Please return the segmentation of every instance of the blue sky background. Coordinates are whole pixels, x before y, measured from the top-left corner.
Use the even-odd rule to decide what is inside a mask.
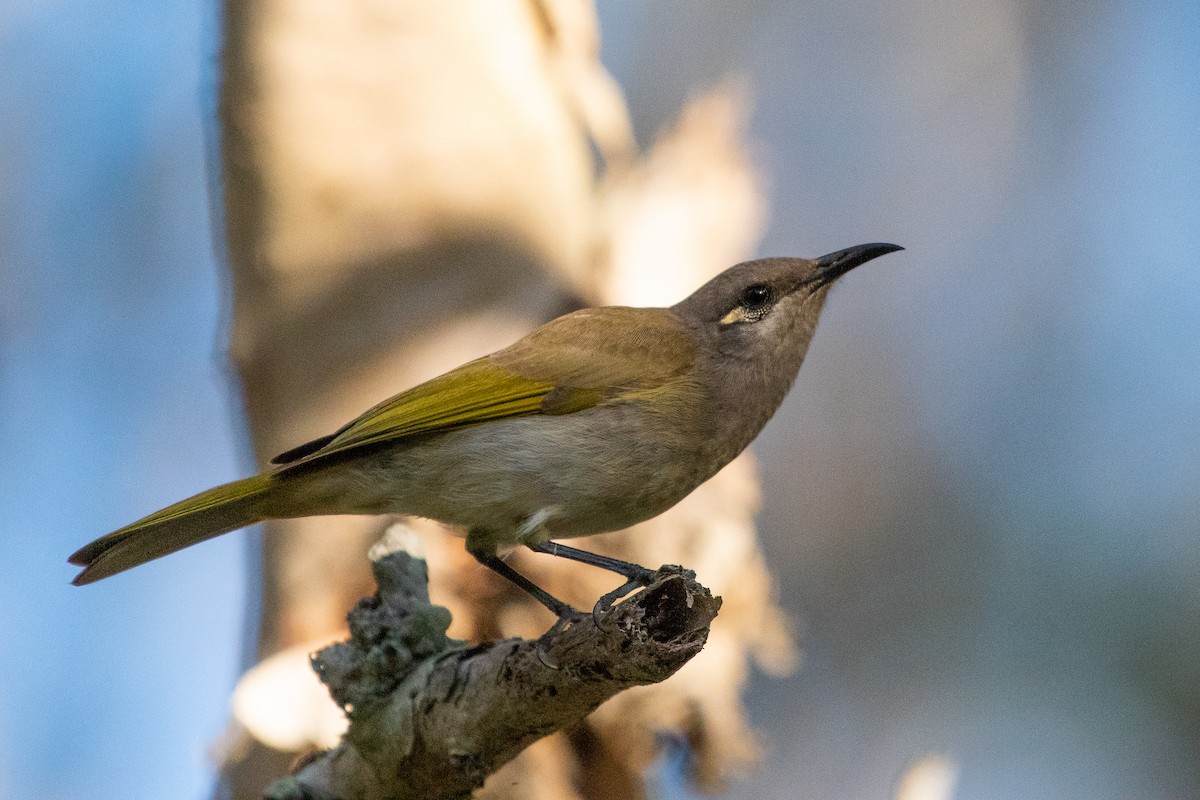
[[[211,98],[212,26],[206,6],[187,2],[94,4],[6,4],[0,15],[0,165],[0,408],[5,458],[0,499],[1,536],[10,555],[0,563],[0,636],[5,651],[0,674],[0,798],[203,797],[210,789],[206,752],[222,728],[242,646],[242,607],[247,598],[244,533],[129,581],[88,590],[72,589],[64,559],[72,547],[174,496],[239,475],[240,425],[218,354],[221,290],[213,254],[202,114]]]
[[[764,537],[789,607],[804,624],[805,667],[794,679],[756,682],[750,704],[773,745],[761,775],[733,786],[734,797],[885,797],[903,766],[928,751],[947,752],[960,766],[959,798],[1200,796],[1200,492],[1200,5],[1182,0],[1052,4],[1005,2],[762,2],[742,4],[602,3],[605,60],[626,87],[641,139],[671,119],[689,92],[734,70],[754,92],[756,157],[771,183],[772,221],[762,253],[813,255],[865,240],[899,241],[905,260],[851,278],[835,293],[800,384],[757,447],[764,460]],[[152,509],[252,468],[221,353],[225,289],[214,254],[206,156],[215,59],[215,9],[195,2],[57,2],[0,5],[0,437],[6,453],[0,471],[0,798],[204,798],[211,787],[208,752],[221,730],[244,647],[250,534],[236,533],[97,586],[74,590],[65,556],[81,544]]]

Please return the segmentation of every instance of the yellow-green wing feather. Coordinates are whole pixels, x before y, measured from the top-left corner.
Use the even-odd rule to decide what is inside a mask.
[[[629,391],[652,390],[693,369],[694,347],[683,325],[666,310],[606,307],[583,310],[554,320],[508,348],[469,363],[381,403],[334,434],[277,457],[276,462],[301,463],[358,448],[502,419],[537,414],[559,415],[579,412]]]
[[[485,359],[478,359],[400,394],[372,408],[337,433],[325,445],[308,456],[324,456],[351,449],[480,423],[497,419],[539,413],[542,398],[555,388],[552,383],[528,379],[493,365]]]

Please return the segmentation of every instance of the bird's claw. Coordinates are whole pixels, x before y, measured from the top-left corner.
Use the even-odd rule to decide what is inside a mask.
[[[639,571],[628,574],[626,582],[601,597],[592,609],[590,616],[597,628],[602,628],[603,617],[620,600],[636,590],[649,586],[658,575],[657,571],[639,567]],[[566,629],[585,620],[589,615],[566,605],[553,609],[558,616],[556,621],[539,640],[535,653],[540,662],[548,668],[556,670],[561,668],[547,659],[545,647],[548,641]]]
[[[573,608],[569,608],[559,613],[558,618],[551,628],[543,636],[543,638],[549,638],[572,626],[584,621],[588,615]]]
[[[656,571],[642,568],[641,571],[627,576],[626,582],[612,591],[602,596],[593,607],[592,617],[597,627],[601,627],[602,618],[615,604],[619,600],[636,590],[650,585],[657,575]]]

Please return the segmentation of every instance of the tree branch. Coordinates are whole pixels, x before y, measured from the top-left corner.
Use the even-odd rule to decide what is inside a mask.
[[[342,744],[311,759],[293,775],[275,782],[265,796],[271,800],[379,800],[465,798],[493,772],[539,738],[579,723],[604,701],[630,686],[658,683],[671,675],[702,649],[722,601],[694,580],[694,572],[677,567],[661,567],[653,584],[598,617],[563,629],[553,629],[537,641],[514,639],[471,645],[446,637],[451,615],[428,601],[426,561],[403,549],[374,557],[373,568],[378,590],[349,613],[351,640],[325,648],[313,657],[313,667],[351,720]]]

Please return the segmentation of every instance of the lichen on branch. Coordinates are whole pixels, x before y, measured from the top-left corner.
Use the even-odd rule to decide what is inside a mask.
[[[575,725],[606,700],[626,688],[665,680],[702,649],[722,601],[696,582],[692,571],[662,566],[651,584],[625,601],[577,624],[553,628],[538,640],[509,639],[472,645],[447,637],[450,613],[429,603],[425,561],[402,548],[373,556],[377,593],[360,601],[349,615],[351,638],[314,654],[313,666],[351,722],[342,744],[309,760],[292,775],[274,783],[265,796],[271,800],[431,800],[468,797],[493,772],[539,738]]]

